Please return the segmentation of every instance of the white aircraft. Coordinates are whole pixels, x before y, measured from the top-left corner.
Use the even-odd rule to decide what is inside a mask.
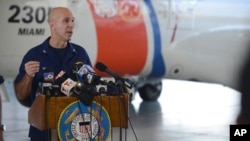
[[[45,40],[49,35],[49,28],[47,24],[47,15],[51,7],[60,6],[65,6],[71,9],[77,21],[75,31],[72,40],[72,42],[82,45],[86,49],[90,56],[92,63],[101,62],[106,64],[108,68],[121,75],[132,79],[136,82],[135,91],[138,90],[140,95],[143,100],[157,100],[160,95],[162,87],[162,79],[165,78],[183,80],[193,80],[201,82],[218,83],[232,88],[238,90],[237,77],[249,46],[250,34],[250,4],[249,0],[0,0],[0,13],[1,17],[0,24],[1,41],[0,54],[0,74],[6,79],[13,79],[16,77],[21,60],[25,53],[31,48]],[[1,87],[1,94],[5,92],[4,87]]]

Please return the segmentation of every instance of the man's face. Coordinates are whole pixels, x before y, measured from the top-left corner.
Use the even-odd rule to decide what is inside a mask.
[[[58,39],[63,41],[67,41],[71,40],[71,39],[73,32],[73,31],[75,24],[74,22],[75,20],[71,12],[67,10],[64,9],[59,11],[58,10],[57,17],[54,22],[53,26],[53,30],[54,34]]]

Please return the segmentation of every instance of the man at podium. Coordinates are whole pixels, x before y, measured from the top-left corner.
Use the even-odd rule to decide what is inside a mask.
[[[92,66],[88,54],[84,48],[76,44],[70,42],[75,24],[75,18],[72,13],[68,8],[64,7],[54,7],[50,12],[48,18],[48,23],[50,28],[51,34],[45,41],[38,45],[30,49],[25,55],[23,59],[19,68],[19,72],[14,82],[14,85],[17,98],[20,101],[29,99],[32,103],[35,99],[38,92],[39,83],[44,81],[44,77],[45,72],[44,68],[47,68],[47,71],[53,72],[53,74],[58,74],[61,70],[65,71],[69,78],[73,79],[74,81],[75,77],[72,71],[72,66],[77,62],[82,62],[85,64]],[[50,140],[50,132],[46,131],[42,131],[30,125],[29,136],[32,141],[46,141]]]

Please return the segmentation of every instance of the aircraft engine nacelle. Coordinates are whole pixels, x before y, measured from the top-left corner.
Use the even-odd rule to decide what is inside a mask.
[[[238,90],[238,79],[242,68],[245,62],[246,56],[250,50],[249,51],[250,41],[250,26],[240,26],[236,27],[225,27],[195,34],[187,38],[177,42],[171,45],[167,52],[167,60],[176,60],[175,62],[171,61],[167,62],[169,69],[168,74],[168,78],[184,80],[193,80],[201,82],[206,82],[222,84],[231,88]]]

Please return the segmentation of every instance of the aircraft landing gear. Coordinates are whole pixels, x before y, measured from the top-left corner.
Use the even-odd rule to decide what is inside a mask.
[[[159,82],[152,83],[148,83],[138,89],[140,97],[145,101],[156,101],[159,97],[161,93],[162,87],[162,81],[157,81]]]

